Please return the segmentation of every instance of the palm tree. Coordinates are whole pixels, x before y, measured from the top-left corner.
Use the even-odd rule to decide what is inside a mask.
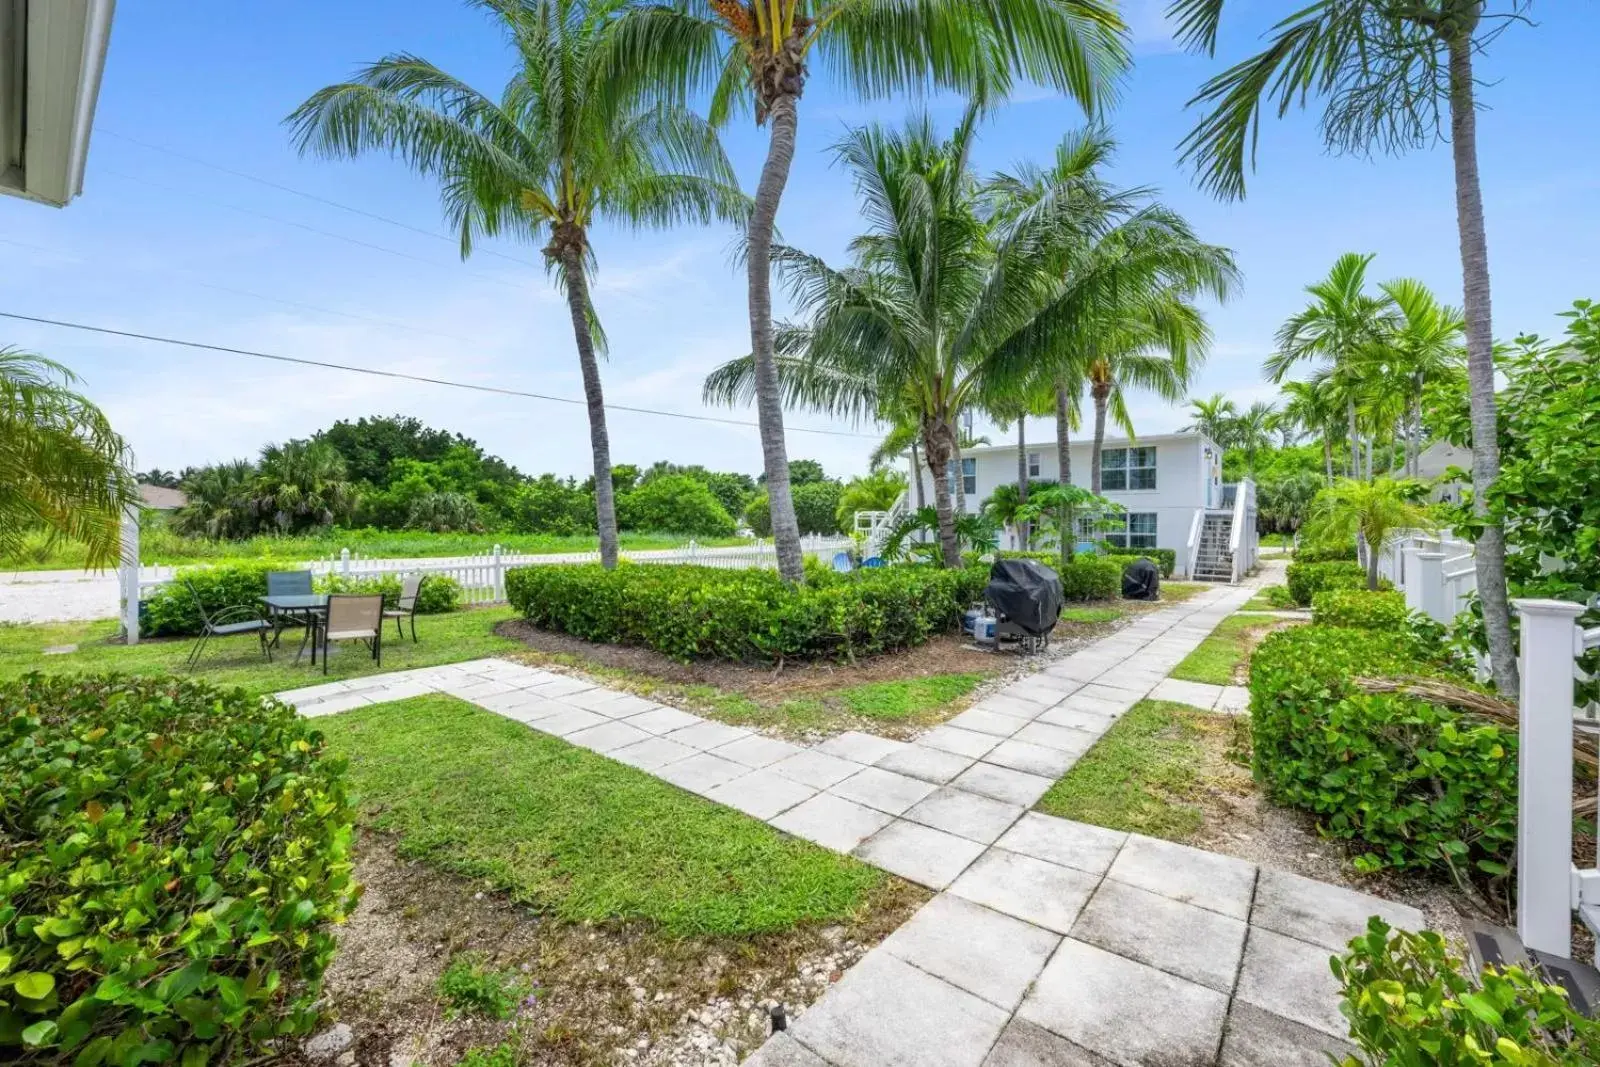
[[[1255,479],[1255,462],[1258,452],[1271,447],[1277,411],[1270,402],[1258,401],[1236,417],[1233,427],[1233,446],[1244,452],[1249,477]]]
[[[1282,388],[1287,400],[1279,415],[1280,421],[1290,424],[1319,438],[1323,451],[1326,484],[1332,485],[1334,479],[1332,447],[1342,433],[1344,419],[1340,404],[1323,382],[1311,381],[1284,381]]]
[[[1207,399],[1190,399],[1191,423],[1182,431],[1200,433],[1224,450],[1231,447],[1238,411],[1233,402],[1221,393],[1216,393]]]
[[[587,285],[594,258],[588,231],[597,220],[608,219],[635,227],[745,219],[749,211],[712,127],[674,103],[649,104],[614,89],[613,45],[623,0],[585,5],[582,0],[479,0],[497,16],[517,54],[519,67],[497,102],[424,59],[408,54],[391,55],[364,69],[354,81],[323,88],[289,116],[298,148],[333,157],[352,157],[369,150],[386,151],[440,182],[445,214],[459,234],[464,258],[478,238],[506,233],[543,242],[543,254],[567,300],[582,374],[589,422],[601,562],[609,569],[617,562],[617,526],[604,402],[596,351],[603,339]]]
[[[1199,312],[1180,293],[1169,291],[1152,293],[1144,303],[1136,303],[1121,311],[1125,318],[1108,320],[1093,342],[1087,375],[1094,414],[1094,435],[1090,452],[1091,490],[1096,496],[1102,492],[1102,454],[1108,414],[1131,440],[1135,432],[1125,399],[1128,389],[1145,389],[1172,403],[1181,400],[1210,339],[1210,332]]]
[[[98,408],[75,389],[80,380],[65,366],[36,354],[8,346],[0,348],[0,557],[18,550],[29,531],[42,527],[86,546],[86,565],[95,569],[117,562],[120,552],[120,526],[126,510],[140,499],[125,443]]]
[[[1367,481],[1345,478],[1319,493],[1312,503],[1307,532],[1314,540],[1348,542],[1359,537],[1370,547],[1367,553],[1367,587],[1374,592],[1379,588],[1378,565],[1382,546],[1390,533],[1400,529],[1431,530],[1437,525],[1428,507],[1415,503],[1417,483],[1385,477]]]
[[[863,97],[884,97],[901,91],[934,88],[992,101],[1004,97],[1016,77],[1066,92],[1087,111],[1094,112],[1128,62],[1125,29],[1112,0],[1059,0],[1045,5],[1012,1],[984,4],[953,4],[930,0],[796,0],[783,4],[733,0],[642,0],[627,23],[614,72],[619,81],[636,78],[676,92],[712,88],[715,118],[746,102],[744,87],[751,89],[757,125],[770,124],[770,138],[749,221],[745,250],[755,394],[780,572],[794,582],[803,580],[802,557],[789,486],[770,292],[775,220],[794,154],[800,99],[814,52],[833,77]]]
[[[1227,198],[1243,197],[1247,151],[1254,152],[1262,100],[1272,100],[1280,115],[1318,95],[1328,100],[1321,127],[1331,149],[1364,153],[1375,147],[1394,152],[1431,145],[1447,131],[1452,155],[1463,284],[1473,438],[1473,507],[1485,523],[1476,543],[1475,562],[1494,679],[1501,692],[1516,691],[1517,672],[1505,573],[1505,542],[1502,527],[1488,519],[1491,489],[1499,471],[1494,358],[1486,232],[1477,156],[1474,57],[1509,26],[1522,20],[1531,0],[1445,0],[1400,4],[1385,0],[1317,0],[1275,25],[1268,47],[1205,83],[1194,101],[1211,109],[1184,141],[1184,158],[1194,160],[1204,184]],[[1224,0],[1175,0],[1170,10],[1181,40],[1193,48],[1214,51]]]
[[[302,440],[263,447],[253,491],[251,507],[256,517],[283,534],[297,533],[310,528],[325,528],[348,517],[354,507],[356,496],[343,456],[327,442]]]
[[[251,504],[257,473],[254,464],[247,460],[237,460],[188,470],[180,485],[186,497],[186,504],[174,514],[173,524],[176,531],[185,535],[219,539],[243,538],[253,532],[256,523]]]
[[[1048,379],[1033,382],[1031,390],[991,400],[986,406],[992,416],[996,418],[1004,430],[1014,421],[1017,435],[1017,479],[1015,485],[1017,506],[1026,505],[1028,498],[1030,477],[1026,433],[1026,421],[1029,416],[1042,416],[1050,413],[1054,406],[1056,390]],[[1028,551],[1029,524],[1022,521],[1015,521],[1019,550]],[[1009,516],[1001,522],[1012,522],[1015,516]]]
[[[1347,252],[1338,259],[1327,277],[1305,288],[1314,299],[1304,310],[1286,320],[1276,333],[1277,351],[1265,361],[1264,369],[1273,382],[1281,382],[1296,363],[1321,361],[1331,369],[1336,388],[1344,390],[1348,440],[1350,444],[1348,476],[1361,477],[1357,392],[1362,382],[1357,366],[1363,353],[1379,342],[1391,326],[1392,309],[1386,297],[1376,297],[1365,292],[1366,270],[1374,256]]]
[[[1406,442],[1406,474],[1417,478],[1423,430],[1421,405],[1425,388],[1431,383],[1456,377],[1463,372],[1465,319],[1458,309],[1440,303],[1425,284],[1415,279],[1400,279],[1379,285],[1397,312],[1395,322],[1373,354],[1398,381],[1400,398],[1404,400],[1404,435]]]

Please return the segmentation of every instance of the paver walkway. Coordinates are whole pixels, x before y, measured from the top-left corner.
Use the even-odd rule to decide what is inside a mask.
[[[939,891],[938,895],[746,1063],[762,1067],[989,1067],[1326,1064],[1325,1053],[1347,1051],[1329,959],[1377,913],[1398,927],[1421,928],[1422,916],[1413,909],[1221,855],[1044,815],[1027,809],[1125,712],[1145,696],[1171,690],[1166,674],[1255,590],[1223,586],[1155,612],[993,695],[908,744],[852,731],[807,749],[576,679],[500,660],[483,660],[333,683],[279,694],[309,716],[442,691],[636,767],[792,833]]]

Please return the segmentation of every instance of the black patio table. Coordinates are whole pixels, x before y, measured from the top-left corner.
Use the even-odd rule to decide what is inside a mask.
[[[307,642],[311,642],[313,664],[315,663],[316,647],[313,637],[319,617],[326,613],[328,602],[328,594],[281,594],[260,596],[259,600],[275,616],[300,616],[304,618],[306,632],[296,656],[296,663],[304,653]],[[276,648],[284,628],[278,626],[271,644]]]

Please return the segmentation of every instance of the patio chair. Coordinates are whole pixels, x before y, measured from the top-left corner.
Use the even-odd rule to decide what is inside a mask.
[[[842,551],[835,554],[832,560],[832,568],[835,572],[842,573],[849,573],[854,569],[854,565],[849,553]]]
[[[226,608],[214,615],[207,612],[203,600],[191,582],[184,581],[184,586],[194,601],[202,620],[202,632],[186,660],[186,668],[192,670],[198,662],[203,651],[210,639],[254,633],[258,638],[263,655],[270,663],[271,657],[269,637],[273,629],[272,623],[263,617],[256,606],[237,606]]]
[[[330,642],[337,641],[359,640],[367,644],[375,661],[381,666],[381,649],[383,614],[383,598],[381,594],[371,595],[334,595],[329,597],[325,619],[321,624],[318,638],[323,658],[323,671],[327,673]]]
[[[879,556],[873,556],[868,558],[861,563],[861,568],[866,569],[880,568],[886,565],[885,561]]]
[[[402,579],[401,590],[394,607],[385,609],[382,616],[386,619],[392,618],[396,621],[397,637],[404,639],[403,622],[409,620],[413,644],[417,643],[416,626],[415,621],[421,588],[427,576],[419,575],[407,575]]]
[[[282,596],[311,595],[313,591],[313,574],[307,570],[284,572],[268,572],[266,579],[268,596]],[[271,611],[270,616],[280,634],[283,629],[306,625],[308,620],[304,613]]]

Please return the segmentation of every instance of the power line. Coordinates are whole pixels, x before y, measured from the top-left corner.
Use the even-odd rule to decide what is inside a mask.
[[[276,354],[35,316],[0,311],[0,318],[196,349],[297,365],[310,366],[460,389],[581,406],[587,405],[585,400],[501,387],[462,382],[392,371]],[[612,411],[649,415],[747,428],[759,428],[759,422],[608,403],[604,407]],[[787,431],[829,436],[876,439],[875,435],[848,431],[788,426]]]
[[[458,244],[457,239],[447,234],[414,225],[261,177],[176,150],[96,126],[95,132],[105,135],[197,165],[369,219],[381,222],[418,234]],[[542,264],[491,249],[480,249],[480,253],[531,267],[542,268]]]
[[[100,172],[160,189],[265,220],[296,228],[325,237],[446,270],[459,269],[454,265],[447,265],[431,259],[366,241],[212,198],[183,189],[102,166]],[[464,268],[464,273],[522,291],[523,286],[497,276]]]

